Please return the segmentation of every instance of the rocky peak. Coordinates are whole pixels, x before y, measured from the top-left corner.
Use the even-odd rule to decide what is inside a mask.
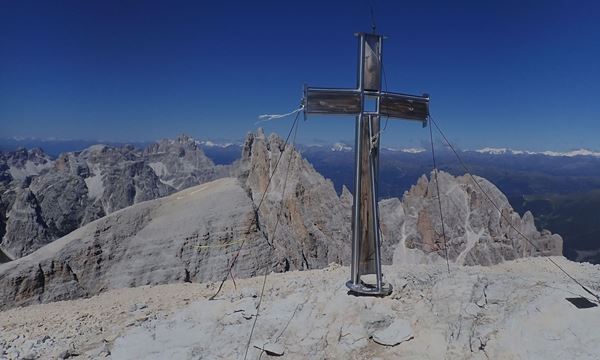
[[[86,177],[90,175],[90,172],[87,163],[78,157],[77,153],[64,153],[59,155],[57,159],[54,163],[53,169],[54,171],[72,175]]]
[[[79,153],[76,153],[76,157],[80,160],[88,164],[88,166],[93,167],[105,168],[110,167],[119,166],[128,162],[142,161],[140,151],[131,146],[114,147],[101,144],[98,145],[93,145]]]
[[[182,144],[185,144],[196,145],[196,140],[192,137],[185,134],[180,134],[175,140],[175,142]]]
[[[450,260],[465,265],[489,265],[521,257],[558,255],[562,255],[562,238],[547,231],[537,231],[532,214],[528,212],[522,217],[512,209],[505,195],[496,187],[484,178],[467,175],[456,177],[441,171],[438,175],[446,237],[444,241],[437,194],[436,183],[424,176],[404,195],[401,208],[394,202],[382,202],[384,217],[385,228],[391,233],[396,229],[402,228],[402,232],[386,237],[393,243],[400,243],[394,255],[400,261],[415,261],[414,250],[418,250],[427,257],[445,256],[444,242],[446,242]],[[480,186],[502,212],[503,217],[481,191]],[[525,235],[534,243],[535,247],[528,243],[513,227]],[[416,257],[420,262],[424,257]],[[474,184],[473,179],[480,185]]]
[[[247,163],[248,159],[250,159],[250,158],[252,154],[252,149],[255,135],[253,134],[255,133],[248,133],[242,146],[241,162],[243,163]]]
[[[317,268],[325,266],[330,262],[346,263],[349,258],[349,211],[337,195],[332,182],[319,174],[301,155],[297,150],[290,145],[284,149],[284,142],[279,136],[272,134],[267,138],[260,128],[256,134],[248,134],[244,144],[242,157],[239,166],[240,180],[257,206],[264,194],[265,199],[258,213],[261,228],[275,248],[275,265],[280,270]],[[269,178],[274,171],[273,177],[268,188]],[[279,166],[274,168],[280,156]]]
[[[152,168],[154,172],[162,182],[178,190],[209,181],[228,175],[229,171],[229,167],[218,167],[206,156],[201,148],[197,145],[197,141],[186,135],[181,135],[174,140],[162,140],[147,147],[143,152],[144,161]]]
[[[353,195],[345,185],[342,185],[342,191],[340,196],[340,200],[347,206],[352,206],[353,199]]]
[[[10,161],[15,164],[23,164],[28,161],[31,161],[37,164],[50,162],[51,160],[50,156],[45,153],[41,148],[38,147],[28,150],[24,148],[19,148],[15,151],[6,153],[6,157]]]
[[[15,151],[0,153],[0,172],[4,168],[4,172],[10,174],[11,179],[22,180],[29,176],[37,175],[46,169],[52,166],[52,160],[50,156],[43,152],[43,150],[39,148],[28,150],[24,148],[20,148]]]
[[[164,152],[173,152],[173,149],[180,156],[185,156],[186,152],[196,152],[202,156],[204,156],[203,152],[198,145],[197,141],[193,138],[184,134],[180,134],[177,138],[173,139],[162,139],[155,143],[150,145],[144,149],[144,155],[161,153]]]
[[[264,140],[265,138],[264,128],[260,127],[257,129],[256,136],[257,138],[262,139]],[[275,134],[271,134],[273,136],[279,137]]]

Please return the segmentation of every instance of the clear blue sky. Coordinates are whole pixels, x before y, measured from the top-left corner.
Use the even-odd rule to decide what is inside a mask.
[[[255,127],[257,114],[287,112],[297,106],[303,84],[352,88],[355,84],[356,44],[353,32],[370,30],[369,1],[106,1],[18,1],[0,1],[0,136],[26,136],[117,140],[151,140],[184,132],[199,138],[239,139]],[[432,114],[461,147],[504,146],[530,150],[588,148],[600,150],[600,7],[597,2],[547,1],[374,1],[378,31],[388,36],[383,49],[389,90],[414,93],[430,92]],[[353,139],[353,118],[311,118],[300,126],[300,140],[305,143]],[[384,136],[384,143],[391,146],[419,146],[428,139],[428,132],[415,123],[394,120]],[[265,124],[266,131],[287,132],[290,119]]]

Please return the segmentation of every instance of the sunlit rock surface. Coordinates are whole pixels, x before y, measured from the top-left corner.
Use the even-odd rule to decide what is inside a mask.
[[[597,359],[600,348],[596,329],[600,326],[600,307],[578,309],[564,298],[582,296],[592,298],[545,259],[538,257],[517,260],[487,267],[452,265],[449,274],[444,264],[384,266],[384,271],[395,289],[391,296],[383,298],[349,296],[345,284],[350,268],[334,265],[322,270],[298,271],[271,275],[267,278],[263,300],[258,304],[264,277],[237,280],[235,285],[229,281],[215,300],[209,300],[218,287],[217,283],[191,284],[186,283],[112,290],[92,298],[33,306],[0,312],[0,357],[12,359],[28,357],[55,358],[68,354],[83,359],[105,357],[115,359],[187,359],[208,358],[243,359],[253,323],[257,319],[247,359],[270,358],[251,344],[269,344],[269,348],[283,351],[285,359],[523,359]],[[559,257],[553,257],[568,272],[595,291],[600,291],[598,279],[599,266],[571,262]],[[381,345],[376,339],[398,343],[394,346]],[[390,334],[396,328],[403,333]]]

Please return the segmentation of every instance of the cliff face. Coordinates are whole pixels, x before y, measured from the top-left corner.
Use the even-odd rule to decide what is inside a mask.
[[[346,263],[350,257],[350,208],[337,196],[332,182],[322,176],[304,159],[298,151],[290,146],[284,151],[276,171],[275,165],[283,150],[284,141],[273,134],[267,138],[261,130],[256,134],[249,134],[245,142],[238,170],[240,180],[257,207],[264,195],[263,203],[258,212],[261,229],[274,247],[275,269],[280,270],[322,268],[331,262]],[[265,194],[271,173],[273,174],[270,186]]]

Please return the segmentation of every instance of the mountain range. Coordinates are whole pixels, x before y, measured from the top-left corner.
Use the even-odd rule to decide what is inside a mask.
[[[5,231],[0,248],[13,260],[0,267],[0,307],[5,307],[89,296],[114,288],[185,281],[216,281],[227,272],[228,263],[238,250],[240,260],[232,270],[240,277],[255,276],[264,268],[279,272],[322,268],[333,262],[346,265],[350,257],[350,220],[352,193],[344,186],[338,196],[333,182],[320,175],[295,147],[284,147],[284,141],[276,135],[267,136],[260,130],[247,136],[238,160],[229,165],[215,165],[204,153],[195,140],[185,136],[160,141],[143,149],[94,145],[82,151],[61,154],[56,160],[50,160],[37,149],[5,154],[3,193]],[[435,183],[423,174],[403,197],[381,200],[384,263],[388,264],[397,259],[403,263],[435,262],[447,255],[448,260],[459,265],[490,265],[526,256],[561,255],[563,238],[546,230],[538,231],[530,211],[521,216],[513,210],[507,198],[490,182],[480,177],[459,176],[440,171],[438,175],[446,228],[443,233]],[[531,244],[521,239],[516,230],[527,236]],[[495,202],[490,204],[480,189]],[[502,209],[502,217],[495,207]]]
[[[129,145],[118,147],[103,145],[93,145],[82,151],[62,153],[55,161],[39,149],[3,153],[0,158],[0,172],[2,196],[0,200],[0,220],[3,240],[1,246],[5,254],[12,258],[23,256],[91,221],[138,202],[162,197],[189,186],[215,179],[227,173],[226,167],[214,165],[195,144],[191,138],[181,137],[175,140],[166,140],[149,146],[141,150]]]
[[[22,148],[43,148],[46,153],[54,157],[63,152],[78,151],[96,144],[104,144],[117,147],[125,145],[131,145],[140,148],[146,147],[154,142],[150,141],[133,141],[127,142],[96,140],[64,139],[50,138],[20,137],[4,138],[0,137],[0,151],[12,151]],[[580,157],[578,156],[600,157],[600,151],[596,151],[583,148],[565,151],[556,151],[548,150],[542,151],[520,150],[509,148],[485,147],[478,149],[465,149],[460,152],[474,152],[482,154],[497,155],[541,155],[555,157]],[[211,148],[238,148],[242,146],[244,142],[243,140],[232,140],[226,141],[209,139],[207,140],[196,140],[196,144],[204,149]],[[353,151],[353,144],[345,142],[337,142],[332,144],[328,144],[298,145],[299,149],[328,149],[332,151]],[[405,148],[399,147],[382,147],[382,151],[411,153],[416,154],[430,151],[428,149],[420,147]]]
[[[559,152],[540,152],[520,151],[503,148],[488,148],[474,151],[459,152],[472,172],[492,181],[507,197],[514,209],[522,214],[530,210],[535,216],[536,225],[561,234],[565,240],[563,252],[569,259],[600,263],[600,248],[596,240],[600,237],[600,226],[595,209],[600,208],[600,199],[595,192],[600,186],[600,160],[590,151],[568,152],[561,156],[553,156]],[[431,152],[421,148],[403,149],[382,148],[380,191],[381,198],[402,197],[423,173],[427,173],[432,169]],[[331,145],[297,145],[297,150],[322,174],[333,181],[336,190],[340,195],[344,185],[352,191],[353,182],[352,175],[353,158],[350,145],[340,143]],[[243,142],[199,141],[188,138],[215,164],[229,166],[240,158]],[[71,148],[76,153],[93,145],[93,142],[78,142],[73,140],[5,139],[0,139],[0,147],[11,148],[21,145],[50,145],[52,149]],[[437,151],[439,168],[456,176],[464,174],[465,170],[449,150],[442,148]],[[108,148],[144,148],[152,144],[140,144],[134,145],[114,144]],[[61,154],[41,152],[48,162]],[[63,234],[75,228],[79,223],[69,227]],[[0,222],[0,231],[3,231],[4,222]],[[34,174],[36,169],[30,169]]]

